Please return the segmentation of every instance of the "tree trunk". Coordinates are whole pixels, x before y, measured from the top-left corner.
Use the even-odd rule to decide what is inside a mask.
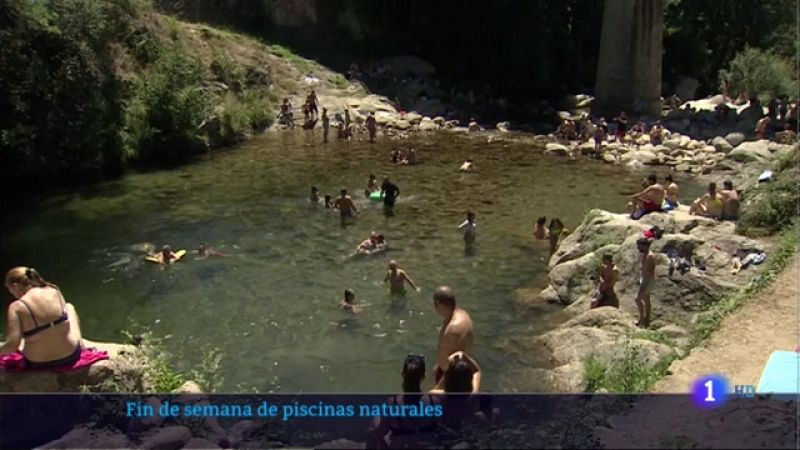
[[[609,116],[624,111],[642,114],[659,115],[661,110],[660,93],[661,89],[664,0],[605,0],[598,67],[595,89],[596,96],[593,107],[593,114]]]

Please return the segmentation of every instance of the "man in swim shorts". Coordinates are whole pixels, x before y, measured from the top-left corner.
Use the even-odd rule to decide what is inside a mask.
[[[649,326],[651,307],[650,296],[655,283],[655,270],[656,260],[655,255],[650,253],[650,248],[651,240],[644,238],[640,238],[637,242],[637,248],[640,254],[640,285],[635,300],[639,315],[639,319],[636,323],[637,326],[645,328]]]
[[[722,220],[733,221],[737,220],[740,205],[740,201],[738,193],[733,187],[732,181],[728,180],[723,182],[724,189],[719,192],[723,203],[723,209],[721,217]]]
[[[597,295],[590,307],[591,309],[604,306],[611,306],[619,309],[619,301],[614,289],[619,276],[619,270],[615,265],[611,254],[605,254],[602,259],[602,263],[599,272],[599,277],[600,281],[597,288]]]
[[[471,354],[474,330],[470,315],[463,309],[457,306],[455,297],[451,289],[447,286],[441,286],[435,290],[433,297],[434,308],[443,319],[439,332],[437,348],[437,363],[434,373],[434,381],[437,385],[444,374],[444,370],[449,366],[449,356],[456,352],[461,351]]]
[[[340,192],[340,198],[337,198],[334,203],[334,208],[339,209],[342,222],[343,222],[349,219],[353,219],[357,213],[357,210],[351,198],[348,194],[346,189],[342,189]]]
[[[375,137],[377,130],[377,124],[374,112],[370,112],[370,113],[366,120],[366,127],[368,131],[369,137],[369,142],[375,142]]]
[[[642,191],[631,196],[634,208],[630,218],[637,220],[647,213],[663,210],[661,208],[666,192],[663,186],[657,182],[657,178],[655,174],[650,174],[647,179],[649,186]]]
[[[384,279],[384,283],[389,282],[390,284],[390,295],[394,297],[400,297],[405,296],[406,293],[405,286],[406,281],[415,291],[419,292],[420,289],[413,281],[404,270],[398,268],[398,266],[395,260],[391,260],[388,265],[389,269]]]

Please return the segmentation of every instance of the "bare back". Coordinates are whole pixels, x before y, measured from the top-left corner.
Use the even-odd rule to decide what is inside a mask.
[[[59,290],[51,287],[32,288],[19,300],[12,303],[9,307],[9,322],[15,314],[17,316],[21,334],[33,330],[35,327],[51,323],[67,312],[68,320],[46,328],[29,337],[23,337],[23,352],[27,358],[33,361],[48,361],[60,359],[74,352],[80,341],[80,333],[77,326],[73,327],[71,323],[74,315],[74,309],[65,302]]]
[[[437,351],[437,366],[444,371],[448,365],[448,357],[455,352],[460,351],[471,354],[472,350],[474,329],[471,318],[467,312],[460,308],[456,307],[449,321],[442,324],[440,330]]]

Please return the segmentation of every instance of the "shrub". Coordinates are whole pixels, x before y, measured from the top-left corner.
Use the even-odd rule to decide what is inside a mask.
[[[245,76],[244,70],[232,60],[223,54],[218,52],[215,55],[210,67],[212,73],[218,81],[228,84],[230,86],[242,86]]]
[[[129,103],[126,113],[126,126],[124,134],[127,152],[134,160],[145,163],[166,161],[184,157],[197,152],[203,143],[198,127],[206,117],[210,108],[210,100],[207,91],[199,87],[203,80],[203,70],[198,62],[187,55],[178,47],[171,47],[164,50],[155,63],[138,81],[135,91],[135,96]]]
[[[608,363],[591,356],[584,362],[584,373],[587,383],[587,392],[595,392],[601,389],[613,393],[639,393],[648,392],[656,382],[664,376],[673,358],[667,358],[652,367],[640,359],[638,346],[629,339],[626,343],[622,358]]]
[[[797,90],[798,82],[792,63],[772,52],[753,48],[746,48],[735,56],[729,65],[728,69],[719,71],[720,80],[727,80],[730,84],[731,95],[735,96],[742,92],[746,92],[752,96],[757,96],[763,105],[773,98],[780,96],[794,96]]]
[[[776,181],[752,189],[744,194],[746,202],[737,225],[737,230],[751,235],[765,234],[770,235],[792,226],[796,221],[798,214],[798,202],[800,198],[795,171],[786,171],[779,174]]]

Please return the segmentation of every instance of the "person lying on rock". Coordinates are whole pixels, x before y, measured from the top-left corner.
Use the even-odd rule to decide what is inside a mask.
[[[82,351],[82,338],[78,316],[74,306],[66,301],[58,286],[45,280],[34,268],[19,266],[8,271],[5,278],[5,286],[15,300],[10,303],[7,314],[7,339],[0,347],[0,355],[10,354],[20,350],[24,357],[27,369],[46,369],[73,365],[80,359]]]

